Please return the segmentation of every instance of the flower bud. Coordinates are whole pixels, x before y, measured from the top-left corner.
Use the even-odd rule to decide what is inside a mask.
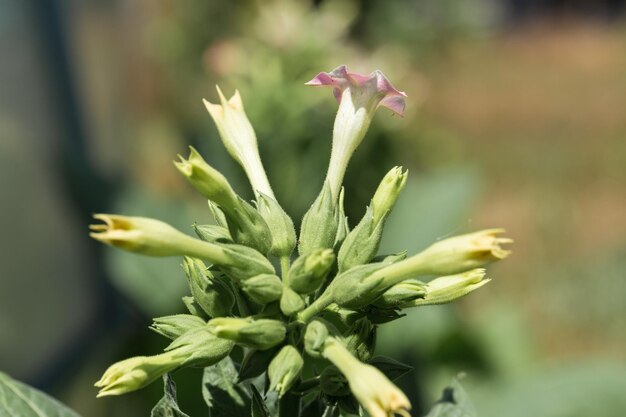
[[[274,358],[269,365],[267,373],[270,381],[270,390],[274,390],[278,392],[279,398],[283,396],[291,387],[299,377],[304,364],[303,359],[297,349],[290,345],[285,345]]]
[[[385,280],[394,284],[408,278],[424,275],[450,275],[485,266],[495,261],[506,258],[511,252],[502,248],[500,244],[511,243],[511,239],[498,237],[497,234],[502,233],[503,229],[489,229],[453,237],[437,242],[418,254],[389,266],[379,272],[385,275]]]
[[[207,324],[203,319],[194,315],[183,314],[174,315],[154,318],[150,329],[151,329],[165,337],[173,340],[177,338],[188,331],[197,328],[202,327]]]
[[[284,340],[286,333],[285,325],[281,321],[269,319],[261,319],[255,320],[251,318],[240,318],[225,317],[221,318],[214,318],[208,322],[208,327],[210,331],[220,338],[228,339],[247,347],[261,350],[265,350],[277,345]]]
[[[289,317],[299,312],[304,309],[306,305],[303,297],[287,286],[284,286],[280,301],[280,309],[283,314]]]
[[[426,291],[426,284],[417,280],[410,279],[401,282],[393,286],[383,293],[381,297],[374,301],[374,306],[381,308],[397,308],[418,299],[424,298]]]
[[[402,167],[396,166],[387,173],[379,185],[372,199],[373,219],[375,223],[379,222],[387,213],[393,209],[401,192],[405,186],[408,176],[408,170],[403,172]]]
[[[187,255],[205,259],[216,264],[228,263],[228,259],[223,249],[213,244],[196,239],[186,235],[166,223],[151,218],[120,216],[122,215],[96,214],[94,218],[103,221],[105,224],[97,224],[89,226],[92,231],[89,236],[104,243],[129,251],[151,256],[174,256]]]
[[[402,115],[404,108],[404,98],[406,94],[395,89],[387,79],[380,71],[376,71],[367,76],[348,71],[346,66],[340,66],[332,71],[320,73],[306,84],[314,86],[332,86],[336,97],[340,103],[334,125],[331,158],[326,179],[330,186],[331,192],[334,197],[338,195],[349,160],[367,132],[374,113],[379,105],[387,107],[396,113]]]
[[[234,346],[232,341],[216,337],[206,326],[195,328],[185,333],[176,339],[164,349],[174,355],[182,357],[181,366],[205,367],[215,364],[228,355]]]
[[[203,326],[186,332],[169,345],[164,353],[158,355],[133,357],[116,363],[109,367],[95,386],[101,388],[98,397],[123,394],[143,388],[166,373],[174,370],[182,366],[209,366],[218,362],[231,352],[233,345],[233,341],[218,339]]]
[[[305,255],[310,253],[317,249],[332,249],[334,245],[338,228],[338,217],[339,212],[336,200],[331,193],[329,184],[325,183],[320,193],[310,208],[304,216],[302,221],[300,234],[299,253]]]
[[[187,160],[182,155],[178,155],[180,161],[174,161],[175,166],[200,194],[217,204],[221,208],[226,211],[233,211],[237,206],[237,195],[226,178],[218,171],[209,165],[202,157],[195,148],[190,147],[190,153]]]
[[[214,243],[214,242],[223,243],[234,243],[227,228],[217,225],[199,225],[195,224],[191,227],[193,227],[194,231],[199,238],[204,241]]]
[[[220,104],[213,104],[203,99],[206,107],[217,127],[221,139],[228,152],[244,169],[255,193],[258,198],[258,193],[262,193],[274,198],[274,196],[259,156],[256,134],[246,115],[240,95],[238,91],[227,101],[220,89],[216,86],[220,100]]]
[[[367,264],[354,267],[338,275],[331,283],[327,289],[332,294],[332,301],[336,303],[341,307],[351,309],[356,309],[364,307],[368,305],[385,291],[384,284],[384,277],[373,274],[385,266],[381,264]]]
[[[137,390],[142,388],[159,378],[166,373],[176,369],[180,364],[180,359],[172,357],[168,352],[160,355],[148,356],[141,356],[129,358],[111,365],[105,372],[101,378],[94,385],[101,389],[97,395],[98,398],[106,396],[119,395]]]
[[[358,320],[353,324],[344,337],[344,341],[347,349],[357,358],[362,361],[369,361],[372,357],[374,352],[376,340],[376,328],[366,317]]]
[[[307,294],[311,293],[321,286],[331,268],[335,258],[333,251],[330,249],[318,249],[307,255],[301,256],[295,260],[289,271],[287,280],[291,288],[295,291],[301,294]]]
[[[278,257],[289,256],[293,251],[296,245],[296,235],[294,225],[292,220],[285,212],[274,198],[264,194],[260,194],[257,200],[257,205],[259,212],[267,224],[271,232],[272,238],[272,242],[270,250],[271,254]]]
[[[326,341],[322,355],[335,365],[344,375],[354,396],[364,409],[373,417],[385,417],[397,414],[408,417],[411,405],[404,393],[387,378],[384,374],[374,367],[361,362],[350,353],[338,339],[331,337]]]
[[[239,285],[243,291],[253,301],[258,304],[263,305],[279,300],[281,297],[283,289],[282,282],[278,276],[270,274],[262,274],[241,281]]]
[[[400,308],[414,307],[419,306],[441,304],[448,303],[466,295],[487,284],[490,280],[485,278],[485,270],[479,268],[459,274],[436,278],[426,284],[422,284],[425,293],[422,297],[411,300],[401,304]]]
[[[312,321],[307,325],[304,336],[304,342],[305,350],[311,357],[321,357],[326,341],[330,335],[330,332],[327,324],[318,319]]]
[[[364,216],[356,227],[349,233],[339,251],[338,256],[338,264],[340,273],[352,267],[368,263],[375,257],[380,245],[385,220],[394,206],[401,191],[404,187],[407,177],[407,172],[402,173],[402,167],[395,167],[383,178]]]
[[[180,161],[175,162],[176,167],[201,194],[218,205],[223,212],[227,222],[230,234],[237,243],[256,248],[263,253],[267,253],[271,244],[271,237],[269,229],[262,217],[251,205],[240,198],[234,191],[224,176],[205,162],[198,152],[191,147],[190,157],[186,160],[179,155]]]
[[[270,261],[255,249],[241,245],[235,244],[218,244],[223,250],[229,261],[227,265],[220,265],[220,268],[229,276],[237,280],[244,280],[257,275],[266,274],[274,274],[275,270]]]
[[[183,266],[191,293],[194,299],[202,309],[205,312],[211,317],[218,317],[230,315],[235,303],[235,298],[228,284],[218,277],[216,277],[210,272],[202,261],[188,257],[184,258]]]

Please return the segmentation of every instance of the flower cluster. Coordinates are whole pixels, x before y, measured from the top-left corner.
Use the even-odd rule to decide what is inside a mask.
[[[175,166],[189,183],[207,199],[216,224],[194,226],[196,239],[156,219],[99,214],[94,217],[103,222],[92,226],[92,237],[112,246],[150,256],[181,256],[191,295],[183,299],[189,313],[156,318],[151,328],[172,341],[162,354],[130,358],[112,365],[95,385],[101,388],[99,396],[116,395],[140,389],[164,374],[187,366],[206,367],[218,363],[239,348],[248,356],[265,351],[270,356],[265,371],[270,382],[266,388],[282,397],[291,392],[300,395],[315,393],[317,399],[331,405],[352,397],[373,417],[408,415],[411,406],[405,394],[374,364],[376,326],[399,316],[400,309],[453,301],[488,283],[483,267],[510,254],[500,246],[511,241],[500,236],[501,229],[491,229],[441,240],[419,253],[409,257],[404,253],[380,256],[378,252],[385,223],[407,181],[407,171],[394,166],[382,180],[361,220],[351,229],[343,209],[343,177],[352,154],[362,140],[377,108],[383,106],[402,116],[405,94],[395,89],[379,70],[369,75],[355,74],[344,66],[317,75],[308,85],[332,87],[340,105],[334,125],[330,164],[322,190],[302,220],[298,236],[292,220],[277,202],[258,154],[256,134],[247,117],[238,91],[228,101],[218,88],[220,104],[204,102],[229,153],[245,170],[256,197],[252,205],[238,196],[224,176],[208,164],[193,147],[187,158],[180,156]],[[435,275],[428,283],[417,279]]]

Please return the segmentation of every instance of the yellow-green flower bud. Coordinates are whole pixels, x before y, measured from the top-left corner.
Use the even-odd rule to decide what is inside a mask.
[[[179,314],[175,315],[154,318],[150,329],[172,340],[176,339],[188,331],[197,328],[205,326],[206,324],[205,320],[197,316],[188,314]]]
[[[195,224],[191,227],[193,227],[195,233],[201,240],[213,243],[213,242],[226,243],[234,243],[227,228],[217,225],[199,225]]]
[[[279,398],[283,396],[293,385],[299,377],[304,364],[303,358],[295,347],[286,344],[274,358],[269,365],[268,370],[268,375],[270,382],[270,390],[274,390],[278,392]]]
[[[323,356],[335,365],[347,379],[351,392],[364,409],[373,417],[387,417],[392,415],[399,414],[405,417],[410,417],[409,412],[411,405],[406,395],[385,376],[381,371],[370,365],[361,362],[352,355],[338,339],[330,337],[324,345]]]
[[[380,271],[380,274],[385,276],[385,280],[394,284],[408,278],[426,275],[452,275],[472,269],[483,267],[495,261],[506,258],[511,252],[502,248],[501,244],[512,243],[511,239],[496,236],[505,231],[501,229],[489,229],[467,234],[448,238],[435,243],[423,251],[413,256],[389,266]]]
[[[355,309],[367,306],[374,300],[380,296],[386,289],[384,285],[384,276],[373,274],[385,266],[381,264],[367,264],[354,267],[340,274],[332,281],[327,290],[332,296],[332,301],[342,307],[350,309]]]
[[[239,284],[244,293],[253,301],[258,304],[263,305],[279,300],[281,297],[283,289],[282,282],[278,276],[270,274],[262,274],[240,281]]]
[[[412,307],[447,303],[453,301],[470,293],[488,283],[490,279],[485,278],[485,270],[479,268],[459,274],[440,277],[431,281],[426,284],[422,284],[426,293],[421,297],[401,304],[400,308]]]
[[[321,391],[326,394],[332,396],[345,396],[350,394],[350,390],[348,382],[341,372],[336,367],[331,365],[324,369],[321,373],[319,383]]]
[[[100,397],[125,394],[142,388],[159,378],[166,373],[175,369],[181,364],[181,359],[175,357],[170,353],[163,353],[163,354],[151,356],[141,356],[129,358],[111,365],[105,372],[99,381],[98,380],[95,384],[100,390],[96,397]]]
[[[393,286],[383,293],[381,297],[372,303],[377,307],[382,308],[397,308],[418,299],[424,298],[426,291],[426,284],[420,281],[412,279],[409,279],[401,282]]]
[[[401,192],[405,186],[408,176],[408,170],[403,172],[403,168],[396,166],[387,173],[379,185],[372,199],[373,219],[375,223],[379,222],[387,213],[393,209]]]
[[[407,172],[403,173],[401,167],[395,167],[383,178],[372,200],[371,205],[367,208],[366,213],[357,226],[347,236],[338,253],[338,264],[340,273],[354,266],[365,264],[371,261],[378,251],[386,218],[394,206],[401,191],[404,187],[407,177]]]
[[[257,275],[266,274],[274,274],[275,270],[270,261],[260,253],[254,249],[246,246],[234,244],[218,244],[223,250],[230,262],[226,265],[220,265],[220,268],[229,276],[237,280],[244,280]]]
[[[285,212],[275,199],[267,195],[261,193],[257,200],[257,206],[259,212],[267,224],[271,232],[272,240],[270,251],[271,254],[278,257],[290,256],[296,245],[296,235],[294,225],[292,220]]]
[[[166,373],[174,370],[182,366],[208,366],[218,362],[230,353],[234,345],[232,341],[217,338],[203,327],[193,329],[185,333],[169,345],[164,353],[158,355],[133,357],[116,363],[109,367],[95,386],[101,388],[98,397],[123,394],[134,391],[146,386]]]
[[[304,342],[305,350],[311,357],[318,357],[322,354],[326,340],[330,337],[331,331],[328,326],[328,324],[318,319],[312,321],[307,325],[304,336]]]
[[[271,235],[268,226],[257,210],[238,196],[234,191],[224,176],[208,164],[204,160],[195,149],[191,148],[190,157],[186,160],[179,154],[180,161],[175,162],[176,167],[201,194],[218,205],[225,215],[231,236],[238,243],[253,247],[266,254],[271,244]]]
[[[255,320],[251,318],[240,318],[224,317],[222,318],[214,318],[208,322],[208,327],[210,331],[220,338],[228,339],[247,347],[262,350],[266,350],[279,344],[284,340],[286,333],[286,328],[283,322],[277,320],[267,319],[261,319]]]
[[[216,264],[223,264],[228,263],[229,259],[222,248],[213,244],[189,237],[168,224],[158,220],[147,218],[105,214],[97,214],[93,217],[105,223],[89,226],[92,231],[89,236],[104,243],[129,251],[151,256],[175,256],[188,255],[204,259]]]
[[[287,286],[284,285],[282,295],[280,301],[280,308],[281,312],[287,316],[291,316],[303,310],[306,306],[305,302],[303,297]]]
[[[354,323],[343,338],[347,349],[360,360],[365,362],[372,358],[374,352],[376,340],[376,327],[366,318],[361,318]]]
[[[255,193],[262,193],[275,198],[265,172],[259,155],[256,135],[253,128],[246,115],[240,95],[238,91],[227,101],[220,89],[216,87],[220,100],[220,104],[213,104],[204,99],[204,104],[215,123],[222,141],[228,152],[244,169]]]
[[[181,366],[205,367],[215,364],[228,355],[234,346],[233,341],[217,337],[205,326],[192,329],[179,337],[166,347],[165,351],[182,357]]]
[[[291,288],[295,291],[301,294],[310,294],[321,286],[329,272],[335,259],[334,252],[330,249],[318,249],[307,255],[301,256],[295,260],[289,271],[287,280]]]
[[[227,282],[224,282],[220,277],[216,277],[211,273],[203,262],[197,259],[186,257],[184,259],[183,266],[190,290],[193,297],[199,306],[211,317],[218,317],[230,315],[235,303],[235,298]]]
[[[331,193],[329,184],[325,183],[320,193],[310,208],[304,216],[302,221],[300,234],[299,253],[302,255],[306,255],[318,249],[332,249],[335,243],[338,227],[339,210],[336,198]]]
[[[237,205],[237,195],[226,178],[218,171],[212,167],[206,162],[195,148],[191,147],[189,156],[186,160],[182,155],[178,155],[180,161],[173,161],[176,167],[198,192],[208,199],[212,201],[225,211],[230,212],[236,209]]]

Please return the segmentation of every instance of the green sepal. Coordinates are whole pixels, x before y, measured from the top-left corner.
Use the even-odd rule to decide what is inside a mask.
[[[201,260],[185,256],[183,266],[191,293],[195,301],[210,317],[218,317],[230,315],[235,303],[235,298],[226,281],[222,278],[213,275]]]
[[[310,253],[317,249],[332,249],[335,243],[338,227],[338,206],[332,195],[329,184],[325,183],[320,193],[312,205],[303,218],[300,233],[299,254],[304,255]]]
[[[204,326],[207,323],[203,319],[194,315],[186,314],[179,314],[155,318],[154,319],[150,329],[163,336],[172,340],[174,340],[190,330]]]
[[[373,216],[373,210],[370,205],[366,211],[366,213],[357,226],[349,233],[341,246],[338,255],[338,262],[339,272],[343,272],[355,266],[366,264],[372,260],[378,251],[382,237],[383,228],[388,212],[376,223]]]
[[[260,192],[257,201],[257,207],[259,212],[269,227],[271,234],[271,243],[270,254],[279,257],[289,256],[295,248],[297,239],[294,225],[292,220],[282,208],[276,200]]]
[[[213,243],[217,242],[222,243],[233,243],[233,240],[228,229],[222,226],[216,225],[202,225],[194,224],[192,227],[197,236],[202,240]]]

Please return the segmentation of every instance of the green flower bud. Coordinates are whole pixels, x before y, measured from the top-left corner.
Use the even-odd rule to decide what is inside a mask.
[[[331,192],[329,184],[325,183],[320,193],[310,208],[304,216],[301,224],[299,252],[302,256],[310,253],[317,249],[332,249],[334,245],[338,228],[338,221],[339,211],[337,203]]]
[[[372,357],[374,352],[376,340],[376,328],[367,318],[363,318],[356,321],[351,327],[344,338],[345,345],[350,352],[361,361],[369,361]]]
[[[269,274],[262,274],[241,281],[239,285],[245,294],[246,293],[251,300],[258,304],[263,305],[279,300],[281,297],[283,289],[282,282],[278,276]]]
[[[283,347],[270,363],[267,371],[270,382],[270,390],[274,390],[278,392],[280,398],[289,390],[299,377],[304,364],[303,359],[297,349],[290,345]]]
[[[102,214],[95,214],[94,218],[103,221],[105,224],[97,224],[89,226],[92,231],[89,236],[102,242],[128,251],[150,256],[176,256],[187,255],[205,259],[216,264],[228,263],[228,259],[223,249],[213,244],[196,239],[186,235],[164,222],[149,218]]]
[[[208,199],[212,201],[225,211],[233,211],[237,206],[237,196],[227,179],[218,171],[209,165],[202,157],[195,148],[190,147],[190,153],[187,160],[182,155],[178,155],[180,161],[173,161],[176,167],[198,192]]]
[[[500,247],[501,244],[512,243],[511,239],[498,237],[497,234],[502,233],[503,229],[489,229],[473,233],[453,237],[437,242],[418,254],[396,263],[386,268],[380,272],[385,274],[386,279],[399,282],[404,279],[424,275],[450,275],[485,266],[495,261],[506,258],[511,252]]]
[[[270,250],[271,254],[278,257],[289,256],[293,251],[296,245],[296,235],[294,225],[292,219],[288,216],[275,199],[264,194],[260,194],[257,200],[257,204],[258,210],[270,229],[272,237],[272,242]]]
[[[193,227],[195,233],[201,240],[213,243],[213,242],[226,243],[234,243],[227,228],[217,225],[199,225],[195,224],[191,227]]]
[[[490,280],[485,278],[485,269],[475,269],[459,274],[440,277],[421,285],[425,293],[422,297],[400,304],[401,308],[448,303],[466,295],[487,284]]]
[[[229,354],[234,345],[232,341],[219,339],[207,331],[206,326],[188,331],[174,341],[166,348],[166,352],[158,355],[133,357],[116,363],[109,367],[95,386],[101,388],[98,397],[122,394],[137,390],[146,386],[166,373],[182,366],[208,366],[216,363]]]
[[[176,369],[182,361],[168,352],[160,355],[134,357],[115,363],[108,368],[100,379],[94,385],[101,389],[97,395],[98,398],[106,396],[119,395],[137,390],[142,388],[159,378],[166,373]]]
[[[364,307],[368,305],[382,294],[386,290],[383,276],[373,274],[385,266],[381,264],[367,264],[354,267],[338,275],[331,283],[327,289],[330,293],[332,297],[332,301],[342,307],[350,309],[356,309]]]
[[[214,318],[208,322],[208,329],[218,337],[231,340],[244,346],[261,350],[265,350],[277,345],[284,340],[286,333],[286,328],[283,322],[277,320],[267,319],[238,318],[225,317],[221,318]]]
[[[307,255],[301,256],[295,260],[289,271],[287,280],[291,288],[295,291],[302,294],[310,294],[321,286],[329,272],[333,264],[335,257],[332,249],[318,249]]]
[[[209,271],[204,263],[198,259],[186,257],[184,259],[183,266],[191,293],[194,299],[202,309],[211,317],[218,317],[230,315],[235,303],[235,298],[227,282],[215,276]]]
[[[305,351],[312,357],[320,357],[323,351],[326,341],[330,336],[330,331],[327,324],[318,319],[317,319],[310,322],[307,326],[305,331],[304,340]]]
[[[418,299],[424,298],[426,291],[426,284],[420,281],[412,279],[409,279],[401,282],[393,286],[383,293],[381,297],[372,303],[377,307],[382,308],[397,308]]]
[[[226,219],[231,236],[238,243],[256,248],[263,253],[267,253],[271,244],[271,237],[269,229],[262,217],[251,205],[240,198],[234,191],[224,176],[208,164],[204,160],[194,148],[190,147],[191,151],[188,160],[179,155],[181,161],[175,162],[177,168],[201,194],[218,205]]]
[[[195,316],[204,319],[208,318],[207,314],[206,314],[192,296],[185,296],[181,298],[190,313]]]
[[[255,249],[241,245],[233,244],[218,244],[223,250],[229,261],[227,265],[220,265],[220,268],[228,275],[237,280],[244,280],[257,275],[266,274],[274,274],[275,270],[269,260]]]
[[[373,216],[375,223],[379,222],[388,212],[392,210],[396,203],[398,198],[406,183],[408,176],[408,170],[403,172],[401,167],[396,166],[389,171],[385,176],[378,187],[372,200]]]
[[[202,327],[207,323],[203,319],[194,315],[183,314],[174,315],[154,318],[150,329],[170,339],[174,340],[186,332],[196,328]]]
[[[365,264],[371,261],[378,251],[382,237],[383,228],[386,218],[394,206],[401,191],[406,183],[407,172],[402,173],[402,167],[394,167],[382,180],[365,215],[356,227],[349,233],[340,249],[338,256],[339,271],[342,272],[354,266]]]
[[[348,382],[341,372],[334,366],[329,366],[320,374],[320,382],[319,382],[321,391],[326,394],[332,396],[345,396],[350,394],[350,390]]]
[[[204,367],[212,365],[218,362],[228,355],[234,346],[232,341],[217,337],[205,326],[192,329],[180,336],[164,349],[167,352],[182,358],[180,366],[185,366]]]
[[[280,308],[281,312],[287,316],[291,316],[303,310],[306,306],[305,302],[302,296],[297,293],[287,286],[286,285],[283,289],[282,295],[280,301]]]

